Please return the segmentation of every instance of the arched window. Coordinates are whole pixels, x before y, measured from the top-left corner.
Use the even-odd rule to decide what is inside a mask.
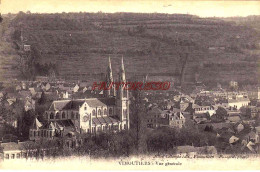
[[[52,112],[50,115],[50,119],[54,119],[54,114]]]
[[[123,93],[123,97],[127,97],[127,90],[124,90]]]
[[[60,114],[58,112],[56,115],[56,119],[60,119]]]
[[[109,115],[112,115],[112,111],[113,112],[111,107],[109,110]]]
[[[92,113],[92,115],[95,116],[96,114],[96,112],[93,108]]]
[[[63,120],[66,116],[64,112],[62,114],[62,118]]]
[[[107,109],[105,107],[104,111],[104,115],[107,115]]]
[[[85,104],[84,110],[86,111],[87,110],[87,106]]]
[[[127,118],[127,109],[125,109],[124,108],[123,113],[124,118]]]
[[[101,109],[98,110],[98,115],[101,116]]]

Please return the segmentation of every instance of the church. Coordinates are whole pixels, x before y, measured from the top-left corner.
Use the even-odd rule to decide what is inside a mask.
[[[49,109],[45,111],[44,117],[45,121],[42,123],[36,118],[33,125],[30,130],[30,140],[36,140],[42,138],[52,139],[55,136],[60,135],[62,136],[66,134],[66,131],[73,131],[79,133],[85,133],[96,134],[102,132],[114,132],[124,130],[128,130],[130,126],[129,115],[129,97],[128,90],[124,89],[121,85],[116,92],[114,87],[109,90],[104,90],[104,97],[102,98],[73,99],[69,100],[61,100],[53,101]],[[109,57],[109,62],[105,79],[108,84],[113,82],[113,76],[111,62]],[[125,71],[124,67],[123,56],[120,67],[118,82],[126,82]]]

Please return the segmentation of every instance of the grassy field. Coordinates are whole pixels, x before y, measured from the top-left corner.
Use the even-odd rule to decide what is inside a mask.
[[[256,84],[258,75],[257,66],[259,55],[258,47],[260,35],[259,31],[251,26],[255,25],[237,23],[231,19],[227,21],[222,19],[214,18],[208,19],[190,15],[145,14],[123,13],[108,14],[102,13],[72,13],[64,14],[19,14],[9,26],[19,30],[23,28],[23,33],[28,43],[35,47],[39,50],[40,54],[36,61],[40,63],[54,63],[58,65],[58,70],[60,75],[68,78],[74,78],[77,76],[84,77],[106,72],[108,56],[112,59],[113,72],[117,74],[122,54],[124,56],[125,66],[128,77],[138,74],[149,74],[168,73],[173,74],[180,73],[182,66],[185,62],[184,57],[188,55],[184,76],[185,82],[193,82],[195,73],[199,74],[199,80],[207,82],[212,84],[217,82],[226,83],[233,79],[243,83]]]

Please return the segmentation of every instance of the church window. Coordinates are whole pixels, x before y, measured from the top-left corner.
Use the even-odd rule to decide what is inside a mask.
[[[123,117],[126,118],[127,118],[127,109],[124,109],[123,112]]]
[[[9,154],[6,154],[5,157],[5,159],[9,159]]]
[[[85,112],[87,109],[86,105],[84,108]]]
[[[60,119],[60,114],[58,112],[56,115],[56,119]]]
[[[76,119],[78,119],[79,114],[77,112],[76,116]]]
[[[124,89],[123,93],[123,97],[127,97],[127,90]]]
[[[72,111],[71,115],[71,119],[74,119],[74,113]]]
[[[109,115],[112,115],[112,108],[110,108],[109,111]]]
[[[50,119],[54,119],[54,114],[52,112],[50,115]]]
[[[105,107],[104,111],[104,115],[107,115],[107,109]]]
[[[63,111],[62,116],[63,120],[65,117],[65,113]]]
[[[98,115],[101,116],[101,109],[98,110]]]
[[[96,112],[93,108],[92,113],[92,115],[95,116],[96,114]]]

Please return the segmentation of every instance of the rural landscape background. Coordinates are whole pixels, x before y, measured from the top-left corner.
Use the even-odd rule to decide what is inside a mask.
[[[151,14],[125,13],[67,13],[45,14],[33,14],[29,12],[21,12],[16,15],[12,14],[6,14],[1,25],[0,68],[2,81],[18,77],[32,79],[37,75],[49,75],[51,69],[60,77],[73,80],[88,80],[101,77],[105,74],[108,55],[112,60],[113,71],[117,72],[120,60],[123,54],[129,79],[134,75],[165,76],[175,77],[175,84],[185,84],[200,81],[209,86],[214,86],[218,83],[225,85],[232,79],[237,81],[241,85],[257,85],[259,76],[259,62],[260,46],[259,42],[260,16],[217,18],[201,18],[195,15],[181,14],[163,14],[155,13]],[[21,43],[21,34],[25,43],[32,46],[32,52],[29,57],[20,53],[18,48]]]

